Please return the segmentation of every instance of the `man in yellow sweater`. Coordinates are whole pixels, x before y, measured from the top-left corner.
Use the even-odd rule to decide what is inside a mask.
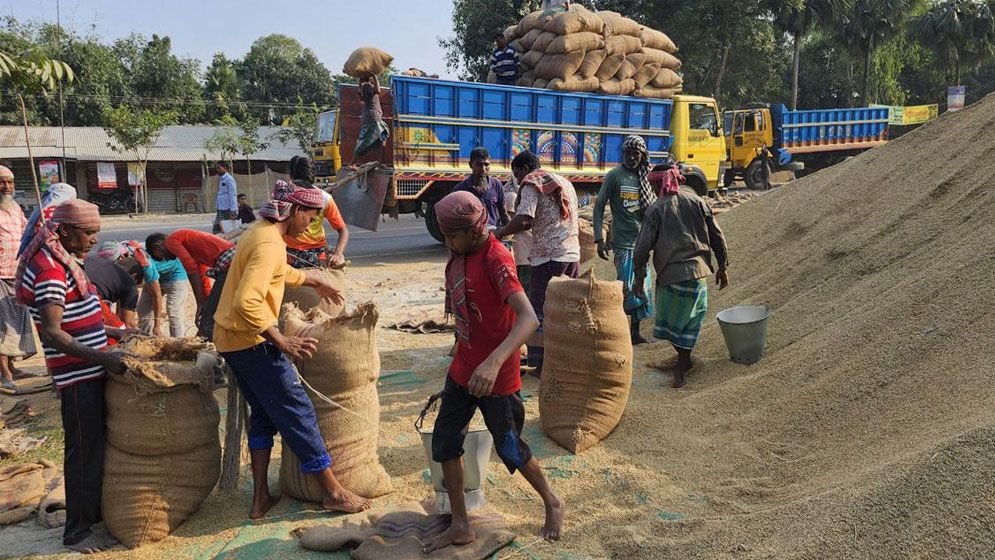
[[[214,339],[215,345],[230,367],[251,409],[248,439],[254,483],[254,495],[250,518],[262,518],[278,499],[270,495],[267,475],[274,435],[278,432],[298,458],[303,472],[315,476],[325,492],[323,503],[324,509],[352,513],[368,509],[372,503],[343,487],[330,470],[331,461],[320,433],[314,408],[298,378],[296,370],[289,358],[308,358],[316,351],[317,340],[309,337],[286,336],[277,329],[277,319],[286,286],[311,286],[322,296],[341,302],[341,293],[312,271],[292,269],[287,263],[284,237],[300,234],[325,204],[320,191],[315,189],[295,189],[282,199],[269,201],[260,211],[261,220],[249,227],[238,242],[215,316]]]

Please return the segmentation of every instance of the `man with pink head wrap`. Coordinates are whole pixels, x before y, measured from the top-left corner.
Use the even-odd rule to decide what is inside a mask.
[[[467,515],[463,486],[462,453],[467,427],[478,407],[497,445],[497,453],[511,473],[519,470],[541,497],[546,508],[546,522],[540,533],[545,539],[558,540],[562,525],[564,504],[551,490],[529,447],[521,438],[525,414],[523,401],[520,394],[521,376],[519,349],[540,324],[517,277],[515,262],[510,252],[487,230],[488,214],[482,202],[472,193],[461,191],[450,194],[435,205],[435,214],[451,254],[446,270],[446,312],[455,316],[457,336],[456,352],[447,374],[438,417],[433,431],[432,458],[442,465],[451,505],[452,518],[450,527],[423,547],[426,553],[453,545],[471,543],[476,537]]]

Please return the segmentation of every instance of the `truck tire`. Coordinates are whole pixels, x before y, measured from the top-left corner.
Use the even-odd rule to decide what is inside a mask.
[[[438,223],[434,206],[436,202],[432,201],[426,203],[424,207],[424,217],[427,230],[433,238],[441,243],[445,243],[445,237]]]
[[[770,175],[771,171],[769,165],[765,160],[758,158],[751,163],[744,174],[744,179],[747,187],[752,190],[768,190],[770,187]]]
[[[686,178],[686,186],[690,188],[700,197],[704,198],[709,195],[707,184],[699,177],[695,175],[688,175]]]

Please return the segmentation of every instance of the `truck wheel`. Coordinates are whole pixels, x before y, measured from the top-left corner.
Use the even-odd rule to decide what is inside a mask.
[[[744,175],[745,182],[748,188],[752,190],[768,190],[770,187],[770,168],[766,161],[759,159],[755,159],[748,167]]]
[[[427,230],[433,238],[441,243],[445,243],[445,237],[440,228],[437,220],[434,206],[435,202],[426,202],[424,206],[424,217]]]
[[[696,176],[687,176],[686,181],[686,186],[692,189],[698,196],[703,198],[709,195],[707,184],[698,177]]]

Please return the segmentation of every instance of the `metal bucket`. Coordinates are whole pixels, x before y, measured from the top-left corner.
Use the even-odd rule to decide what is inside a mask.
[[[464,444],[463,466],[464,474],[464,496],[467,512],[483,507],[486,502],[483,489],[483,483],[486,477],[493,441],[492,435],[485,429],[468,431]],[[436,494],[436,508],[438,513],[443,514],[451,513],[451,507],[445,483],[441,464],[432,460],[432,431],[420,431],[421,436],[429,464],[432,484]]]
[[[764,356],[766,340],[767,324],[771,311],[769,307],[760,305],[738,306],[720,311],[716,316],[722,332],[731,360],[735,363],[748,365],[756,363]]]

